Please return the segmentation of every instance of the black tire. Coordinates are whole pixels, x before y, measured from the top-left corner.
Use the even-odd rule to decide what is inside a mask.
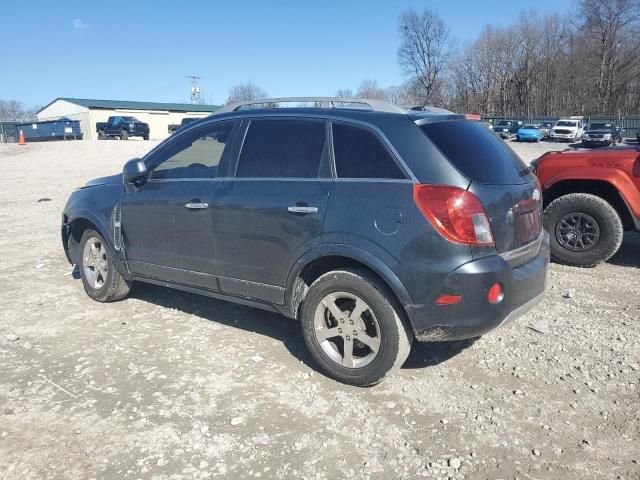
[[[121,139],[124,140],[128,140],[129,134],[128,136],[128,132],[126,130],[122,130],[121,133]]]
[[[143,136],[143,140],[148,141],[149,139],[149,134],[147,134]]]
[[[100,140],[104,140],[106,137],[106,135],[104,131],[100,130],[99,132],[98,130],[98,139]]]
[[[92,229],[87,229],[83,234],[80,243],[79,269],[84,288],[88,296],[97,301],[102,302],[110,302],[124,299],[128,294],[131,287],[131,283],[123,277],[116,269],[110,256],[110,253],[102,236],[96,231]],[[105,245],[104,252],[104,257],[106,261],[106,275],[100,288],[95,288],[88,277],[85,267],[85,246],[91,238],[96,238]]]
[[[369,386],[379,383],[387,375],[399,369],[405,361],[410,352],[413,335],[407,323],[404,312],[393,295],[382,281],[365,269],[350,268],[328,272],[321,276],[310,286],[302,305],[300,317],[304,341],[312,357],[323,372],[330,377],[344,383],[359,386]],[[347,292],[360,298],[368,305],[375,316],[379,325],[379,337],[380,345],[376,355],[369,364],[356,368],[350,368],[340,365],[326,354],[316,336],[314,322],[316,310],[325,296],[336,292]]]
[[[584,267],[592,267],[611,258],[618,250],[622,242],[624,232],[622,222],[616,210],[606,201],[600,197],[584,193],[575,193],[562,196],[550,203],[544,211],[544,225],[550,237],[551,253],[553,259],[558,262],[569,265]],[[581,251],[574,251],[563,244],[558,235],[559,222],[569,214],[585,214],[593,219],[599,232],[599,236],[592,246]]]

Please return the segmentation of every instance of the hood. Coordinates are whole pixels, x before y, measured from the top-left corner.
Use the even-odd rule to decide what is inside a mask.
[[[119,174],[93,179],[87,182],[82,188],[86,188],[98,186],[109,185],[121,185],[123,181],[122,178],[122,173]]]

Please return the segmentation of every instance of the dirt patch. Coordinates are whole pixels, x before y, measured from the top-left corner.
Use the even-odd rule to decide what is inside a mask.
[[[126,160],[146,153],[155,142],[98,142],[84,141],[0,146],[0,253],[0,470],[5,479],[168,478],[408,478],[640,479],[640,394],[640,235],[628,235],[620,252],[609,262],[591,270],[552,265],[548,293],[543,303],[527,316],[478,340],[437,344],[416,344],[403,370],[380,385],[366,390],[341,385],[315,372],[295,322],[274,314],[154,286],[137,285],[129,299],[109,305],[91,301],[70,273],[59,239],[60,215],[68,194],[87,180],[119,171]],[[511,143],[528,161],[540,155],[549,145]]]

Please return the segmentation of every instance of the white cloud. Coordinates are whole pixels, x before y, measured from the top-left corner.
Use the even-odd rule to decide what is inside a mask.
[[[85,21],[79,18],[77,18],[72,21],[72,26],[76,29],[85,29],[89,28],[90,25],[84,22]]]

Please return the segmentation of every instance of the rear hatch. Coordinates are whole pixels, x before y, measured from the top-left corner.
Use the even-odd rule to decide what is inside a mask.
[[[542,227],[542,201],[538,180],[529,168],[511,148],[476,121],[462,120],[449,120],[422,124],[420,128],[436,146],[448,159],[452,165],[468,178],[471,183],[468,190],[480,199],[489,218],[495,243],[495,251],[503,255],[515,264],[521,264],[532,258],[538,253]],[[480,247],[474,250],[474,256],[490,253],[486,247]]]

